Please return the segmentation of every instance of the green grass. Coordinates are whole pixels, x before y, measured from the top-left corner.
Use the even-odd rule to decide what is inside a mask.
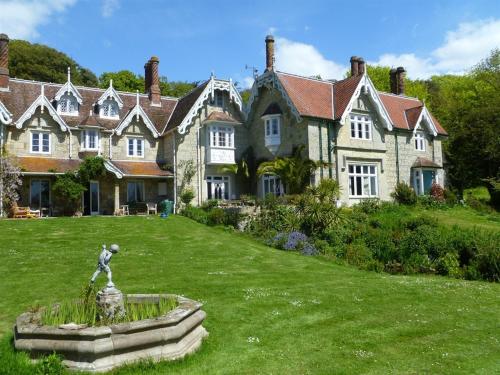
[[[490,200],[490,195],[488,189],[484,186],[480,186],[473,188],[465,189],[463,195],[465,200],[467,201],[467,199],[470,195],[479,200],[481,200],[485,202],[489,202]]]
[[[13,352],[9,341],[13,324],[17,315],[37,304],[45,305],[78,296],[81,288],[93,273],[101,244],[119,243],[121,251],[111,262],[114,283],[125,293],[177,293],[202,301],[207,315],[205,327],[211,333],[198,353],[182,361],[154,365],[146,363],[121,369],[115,374],[163,374],[173,372],[180,374],[393,374],[491,374],[499,372],[500,337],[498,328],[500,320],[499,285],[485,282],[473,282],[429,276],[395,276],[362,271],[316,258],[271,249],[243,236],[198,224],[186,218],[174,216],[166,220],[150,217],[105,217],[72,219],[68,218],[24,221],[0,221],[0,276],[0,333],[5,336],[0,346],[0,373],[33,373],[25,355]]]

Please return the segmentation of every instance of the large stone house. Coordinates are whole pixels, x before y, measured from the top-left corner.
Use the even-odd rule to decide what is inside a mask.
[[[279,72],[274,70],[274,38],[266,37],[266,71],[254,81],[250,101],[246,106],[231,80],[216,79],[213,75],[182,98],[162,97],[159,86],[158,58],[152,57],[145,65],[145,94],[117,92],[111,82],[107,90],[72,85],[70,71],[65,85],[10,78],[8,67],[8,37],[0,33],[0,148],[15,157],[22,171],[23,184],[18,205],[39,209],[53,215],[60,213],[60,202],[50,189],[57,175],[77,169],[85,156],[98,155],[104,158],[107,175],[90,183],[82,199],[84,214],[114,214],[123,205],[132,202],[157,202],[166,198],[177,202],[181,193],[190,187],[195,194],[194,205],[209,199],[237,200],[242,192],[260,196],[286,193],[278,176],[266,175],[250,186],[246,186],[223,166],[236,164],[248,148],[252,148],[256,160],[269,160],[279,156],[290,155],[294,147],[304,145],[304,157],[325,162],[326,167],[318,170],[311,183],[316,184],[321,178],[335,178],[340,182],[343,204],[352,204],[364,198],[373,197],[387,200],[397,181],[405,181],[413,185],[418,193],[426,193],[433,181],[444,184],[441,140],[447,133],[419,100],[404,96],[404,68],[391,71],[392,94],[377,92],[366,72],[361,58],[351,58],[352,76],[342,81],[326,81]]]

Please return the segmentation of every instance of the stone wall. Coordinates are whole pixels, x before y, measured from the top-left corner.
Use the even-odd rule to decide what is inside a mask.
[[[165,159],[164,154],[163,143],[160,138],[155,138],[140,117],[140,122],[133,121],[129,125],[123,132],[121,136],[115,135],[112,138],[112,159],[119,160],[153,161],[157,160],[162,161]],[[144,157],[132,157],[128,156],[128,138],[135,137],[144,139]]]

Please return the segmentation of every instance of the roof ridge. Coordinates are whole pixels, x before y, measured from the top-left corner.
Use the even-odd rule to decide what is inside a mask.
[[[277,74],[281,74],[288,75],[294,77],[300,78],[313,81],[327,84],[331,85],[337,82],[331,82],[331,81],[318,78],[308,77],[296,74],[279,71],[276,71]]]
[[[405,95],[400,95],[383,91],[379,90],[377,90],[378,93],[384,95],[392,96],[393,97],[406,99],[413,100],[420,102],[423,106],[423,103],[419,98],[407,96]]]

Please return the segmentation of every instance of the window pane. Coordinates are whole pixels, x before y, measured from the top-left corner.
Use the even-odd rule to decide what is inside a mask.
[[[362,123],[358,123],[357,125],[358,131],[358,138],[362,138],[363,137],[362,132]]]
[[[142,156],[143,154],[143,140],[139,139],[136,139],[137,145],[137,156]]]
[[[367,123],[365,125],[365,137],[366,139],[370,139],[370,125],[371,124]]]
[[[362,178],[360,177],[355,177],[356,185],[356,195],[358,196],[362,195]]]
[[[353,173],[354,172],[354,168],[353,165],[349,165],[348,168],[349,173]]]
[[[370,193],[372,196],[376,196],[377,195],[376,186],[376,177],[370,177],[370,181],[371,189]]]
[[[370,166],[370,172],[371,174],[375,174],[376,173],[375,170],[375,166]]]
[[[39,138],[40,134],[38,133],[32,133],[32,151],[35,152],[39,152]]]
[[[142,202],[144,201],[144,187],[143,183],[139,182],[137,182],[136,185],[136,195],[137,201]]]
[[[127,202],[134,202],[135,200],[135,183],[133,182],[129,182],[127,185]]]
[[[362,195],[365,196],[369,195],[370,193],[370,184],[369,177],[364,176],[363,179],[363,190]]]
[[[351,137],[354,138],[356,137],[356,124],[353,122],[351,122]]]
[[[355,177],[351,176],[349,178],[349,185],[350,195],[355,195],[355,191],[354,188],[355,190],[354,178]]]
[[[272,135],[278,135],[278,119],[274,118],[273,120],[272,118]]]
[[[362,166],[363,172],[364,174],[368,174],[368,166],[364,165],[366,166]]]
[[[49,152],[50,146],[49,138],[49,134],[48,133],[44,133],[43,135],[42,133],[42,151],[45,152]]]
[[[355,168],[356,168],[356,172],[357,174],[361,174],[361,167],[360,165],[356,165]]]
[[[132,139],[128,139],[128,154],[129,156],[133,156],[134,154],[134,140]]]

